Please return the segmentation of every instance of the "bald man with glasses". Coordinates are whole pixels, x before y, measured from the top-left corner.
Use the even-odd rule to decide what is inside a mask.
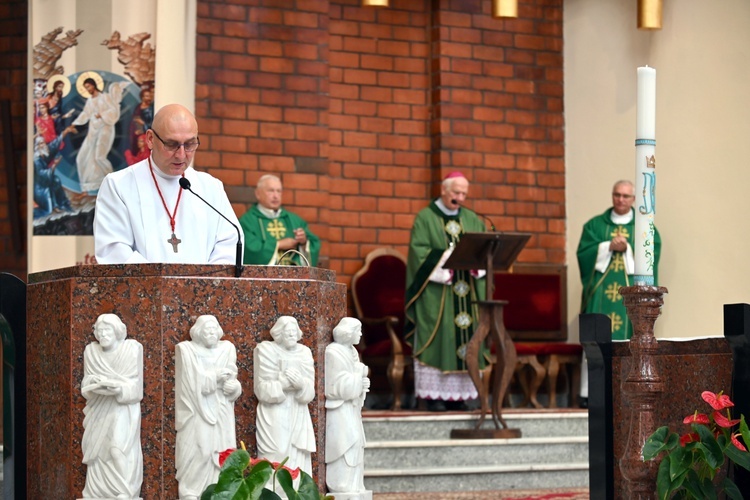
[[[184,193],[179,181],[184,177],[189,180],[192,191],[203,198],[238,227],[239,223],[225,192],[221,181],[204,172],[198,172],[191,166],[196,151],[200,145],[197,121],[189,109],[177,104],[163,106],[155,115],[151,128],[144,135],[151,156],[127,168],[107,175],[102,183],[97,197],[94,224],[95,253],[98,264],[149,263],[234,264],[237,246],[238,231],[218,214],[192,193]]]
[[[632,336],[632,326],[626,313],[622,298],[618,291],[620,287],[633,285],[634,261],[633,255],[634,235],[634,215],[633,204],[635,200],[633,182],[622,180],[613,185],[612,198],[613,206],[587,222],[584,227],[577,251],[577,255],[583,289],[580,313],[600,313],[611,317],[612,339],[625,340]],[[655,284],[658,284],[658,264],[660,255],[661,243],[659,232],[655,229],[655,261],[653,273]]]

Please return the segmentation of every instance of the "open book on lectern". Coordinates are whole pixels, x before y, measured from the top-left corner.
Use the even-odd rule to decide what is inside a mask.
[[[464,233],[454,251],[445,263],[443,267],[447,269],[464,270],[470,270],[483,269],[489,272],[504,271],[510,268],[529,239],[531,235],[527,233],[499,232],[478,232],[474,233]]]

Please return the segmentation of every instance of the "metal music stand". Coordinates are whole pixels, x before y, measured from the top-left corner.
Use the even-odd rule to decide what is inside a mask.
[[[485,232],[463,234],[456,248],[444,265],[445,269],[464,270],[485,269],[487,273],[486,280],[486,300],[477,301],[480,313],[479,324],[467,346],[466,357],[468,372],[480,395],[481,409],[480,418],[473,429],[452,429],[451,438],[463,439],[514,438],[522,436],[520,429],[510,429],[501,414],[503,401],[512,377],[517,361],[516,349],[505,328],[503,318],[503,307],[508,301],[492,300],[494,289],[494,272],[508,270],[531,236],[527,233]],[[481,429],[489,407],[489,384],[486,379],[483,384],[479,369],[479,351],[489,333],[491,342],[496,345],[496,362],[492,396],[492,413],[495,429]]]

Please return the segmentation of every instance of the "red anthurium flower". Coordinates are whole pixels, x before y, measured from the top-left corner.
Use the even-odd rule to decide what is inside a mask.
[[[237,450],[231,448],[224,451],[220,452],[218,460],[219,460],[219,465],[222,466],[227,458],[233,452]]]
[[[721,410],[728,407],[734,406],[734,404],[729,397],[721,392],[717,395],[710,391],[704,391],[701,395],[704,400],[715,410]]]
[[[683,448],[687,443],[693,442],[696,442],[700,440],[699,434],[695,433],[690,433],[684,435],[680,437],[680,444]]]
[[[719,411],[715,411],[713,414],[713,418],[717,425],[723,428],[730,428],[739,423],[741,419],[730,420]]]
[[[300,468],[292,469],[288,467],[284,466],[282,467],[287,470],[292,478],[294,480],[298,478],[300,472]],[[251,466],[253,466],[260,462],[265,461],[269,461],[261,458],[251,458]],[[278,462],[269,462],[274,470],[278,470],[281,464]]]
[[[696,411],[695,413],[686,417],[683,421],[684,424],[692,424],[692,423],[709,425],[709,417],[705,414],[700,414]]]
[[[737,440],[737,436],[741,434],[739,433],[735,433],[731,435],[731,442],[741,451],[747,451],[746,447],[741,443]]]

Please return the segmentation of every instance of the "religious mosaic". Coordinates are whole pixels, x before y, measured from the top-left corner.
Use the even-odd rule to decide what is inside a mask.
[[[109,173],[120,170],[148,157],[144,134],[150,127],[154,114],[155,49],[147,40],[152,36],[148,33],[138,33],[124,39],[116,30],[109,38],[99,43],[101,50],[117,50],[117,60],[123,67],[123,75],[94,68],[67,74],[64,67],[58,63],[64,51],[76,49],[80,42],[89,43],[83,30],[68,30],[63,35],[63,28],[59,27],[43,36],[33,50],[33,102],[34,124],[33,153],[33,235],[93,235],[93,220],[96,195],[103,178]]]

